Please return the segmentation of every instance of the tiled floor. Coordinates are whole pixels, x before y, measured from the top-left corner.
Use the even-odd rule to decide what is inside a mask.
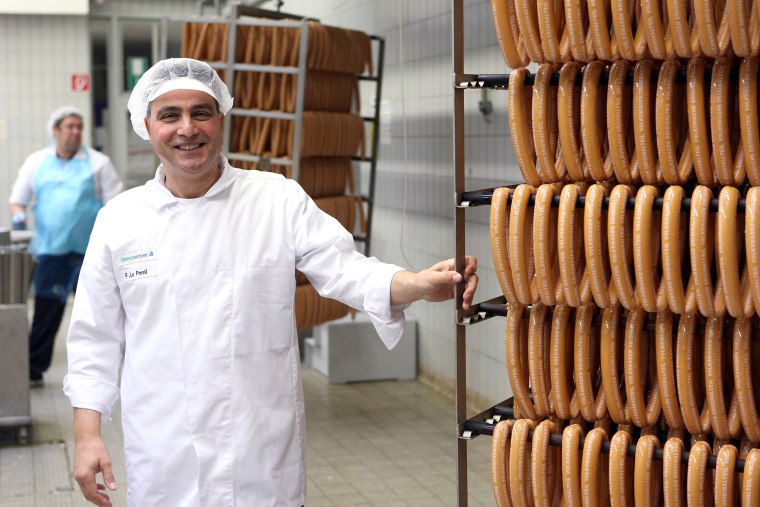
[[[417,381],[390,381],[332,385],[317,370],[303,369],[303,380],[306,408],[308,455],[308,507],[337,506],[372,506],[393,507],[456,506],[455,420],[453,402]],[[53,366],[46,376],[46,387],[31,390],[32,414],[35,421],[31,443],[26,446],[0,447],[0,507],[57,507],[87,505],[70,476],[73,442],[71,409],[60,387],[66,369],[64,337],[59,335]],[[469,442],[469,506],[494,505],[490,486],[490,438],[480,437]],[[125,482],[120,425],[116,423],[104,426],[104,436],[114,464],[114,470],[121,487],[112,497],[115,506],[125,506]]]

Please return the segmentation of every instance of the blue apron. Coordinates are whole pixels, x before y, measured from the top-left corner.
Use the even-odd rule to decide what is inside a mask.
[[[35,235],[29,249],[36,255],[62,255],[70,253],[84,254],[99,210],[104,204],[96,195],[93,172],[86,151],[83,147],[76,156],[68,160],[59,159],[52,150],[37,170],[35,180],[35,194],[36,202],[33,208],[35,215]],[[79,157],[82,152],[85,156]]]

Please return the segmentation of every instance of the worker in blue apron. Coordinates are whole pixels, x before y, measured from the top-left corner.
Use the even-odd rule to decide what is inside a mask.
[[[12,221],[14,228],[24,228],[26,221],[26,210],[33,199],[32,209],[35,219],[35,233],[29,248],[38,261],[32,282],[35,296],[34,316],[29,338],[30,376],[33,385],[41,382],[42,376],[51,363],[55,338],[63,316],[68,295],[75,289],[84,255],[97,214],[104,203],[104,197],[109,198],[123,190],[109,157],[81,145],[83,124],[81,113],[74,108],[66,107],[54,112],[49,125],[50,132],[55,138],[54,144],[29,156],[20,171],[11,198]]]

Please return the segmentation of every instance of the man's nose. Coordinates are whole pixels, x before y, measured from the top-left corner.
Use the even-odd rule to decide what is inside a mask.
[[[178,130],[178,134],[184,136],[190,136],[194,135],[196,129],[195,124],[191,116],[192,115],[183,115],[180,121],[180,125]]]

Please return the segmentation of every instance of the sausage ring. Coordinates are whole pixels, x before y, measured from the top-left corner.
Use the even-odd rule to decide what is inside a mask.
[[[510,494],[509,471],[510,447],[510,433],[515,421],[513,420],[502,420],[496,424],[493,431],[491,455],[491,469],[492,485],[497,507],[512,507]]]
[[[673,336],[673,314],[668,308],[657,314],[655,339],[656,343],[656,365],[662,410],[664,414],[669,429],[678,429],[683,428],[683,420],[681,416],[674,365],[677,364]]]
[[[554,195],[559,192],[555,185],[545,184],[539,187],[536,194],[533,212],[533,248],[538,296],[543,304],[550,306],[564,303],[564,295],[559,274],[559,265],[557,235],[557,223],[558,209],[551,206]]]
[[[533,142],[531,125],[532,125],[531,111],[532,105],[532,94],[526,90],[525,79],[527,68],[520,68],[512,71],[509,77],[508,100],[510,131],[516,158],[524,180],[533,187],[538,187],[541,183],[536,167],[535,147]]]
[[[551,415],[550,392],[550,380],[549,371],[550,367],[549,356],[551,326],[546,320],[548,308],[539,302],[531,306],[529,321],[528,346],[529,374],[532,395],[537,417],[547,417]]]
[[[565,305],[557,305],[553,311],[550,349],[551,367],[551,382],[552,386],[551,393],[554,408],[558,417],[564,420],[568,420],[578,417],[580,409],[575,388],[573,369],[574,363],[573,344],[574,338],[568,334],[568,323],[572,309]]]
[[[513,505],[517,506],[530,506],[534,505],[531,481],[531,449],[528,443],[529,431],[535,428],[535,424],[533,420],[527,419],[520,419],[515,422],[512,431],[510,454],[510,489]]]
[[[661,471],[662,463],[654,460],[654,453],[655,449],[660,447],[659,440],[653,435],[642,435],[639,439],[636,445],[636,452],[634,468],[634,493],[635,505],[640,506],[655,506],[659,505],[659,500],[661,487],[662,475]]]
[[[576,424],[572,424],[565,428],[563,432],[562,447],[562,482],[563,486],[565,507],[581,507],[582,503],[582,497],[580,481],[581,471],[581,456],[579,451],[582,429],[580,425]]]
[[[627,199],[633,196],[633,188],[626,185],[617,185],[612,190],[609,202],[608,215],[608,237],[611,272],[616,294],[622,306],[629,310],[636,310],[639,306],[633,280],[634,280],[632,226],[633,218],[632,214],[626,212]]]
[[[685,468],[681,462],[681,457],[684,450],[684,445],[681,438],[675,437],[667,440],[664,446],[663,453],[663,495],[665,507],[676,507],[684,505],[686,501],[684,494],[684,484]]]
[[[659,194],[655,186],[645,185],[638,190],[635,203],[633,232],[634,236],[634,247],[633,251],[636,286],[636,293],[641,306],[645,311],[653,313],[664,309],[667,303],[665,287],[659,278],[658,273],[661,241],[660,232],[661,221],[658,216],[652,217],[657,212],[653,211],[654,200]]]
[[[633,184],[638,182],[640,177],[640,166],[632,136],[633,126],[633,85],[625,82],[630,71],[631,63],[625,60],[616,60],[612,65],[609,71],[608,80],[607,109],[608,140],[613,169],[616,179],[622,184]],[[632,156],[628,154],[633,150]]]
[[[602,443],[608,437],[604,429],[594,428],[586,435],[583,448],[581,472],[581,487],[584,506],[596,507],[608,504],[610,494],[609,483],[608,460],[603,457],[601,451]]]
[[[619,326],[619,321],[623,311],[619,305],[604,310],[602,318],[600,348],[600,365],[603,387],[609,415],[615,423],[622,425],[630,422],[630,417],[627,411],[625,392],[621,390],[624,372],[623,365],[623,335]]]
[[[657,376],[650,373],[655,369],[650,367],[651,349],[654,344],[650,338],[649,333],[644,331],[643,327],[647,314],[643,309],[629,312],[626,324],[624,359],[625,382],[629,411],[632,422],[643,429],[656,424],[660,414],[661,406]],[[650,381],[649,392],[645,398],[644,390],[647,377]]]
[[[704,357],[704,367],[707,405],[709,406],[712,429],[716,439],[727,440],[737,437],[741,430],[741,421],[739,413],[737,395],[735,389],[727,390],[731,393],[730,406],[726,411],[726,391],[723,386],[726,379],[734,380],[733,370],[729,377],[724,372],[726,367],[731,365],[731,360],[727,356],[725,349],[733,345],[728,342],[728,338],[723,338],[723,317],[707,319],[705,336]]]
[[[507,246],[510,207],[508,203],[509,196],[513,193],[513,189],[501,187],[495,189],[492,196],[490,210],[490,231],[493,261],[498,280],[507,301],[511,305],[519,304],[513,281],[512,272],[509,260],[509,250]]]
[[[566,304],[576,308],[590,301],[591,297],[590,282],[584,254],[583,239],[583,211],[575,207],[581,190],[578,185],[570,184],[562,188],[559,211],[558,230],[559,241],[558,245],[560,276],[564,293]]]
[[[601,308],[608,308],[617,304],[617,298],[611,274],[607,236],[607,212],[602,209],[602,202],[608,193],[606,187],[602,185],[596,184],[589,187],[586,196],[584,210],[584,234],[585,256],[588,267],[591,291],[596,305]]]
[[[526,323],[522,318],[524,307],[509,305],[507,313],[506,340],[505,348],[507,368],[516,406],[522,416],[531,419],[537,419],[536,411],[530,397],[527,372],[528,366],[527,354],[528,352]]]
[[[610,501],[612,507],[627,507],[633,504],[634,498],[633,488],[634,480],[634,466],[633,459],[627,456],[627,451],[628,447],[632,442],[631,435],[626,431],[618,430],[611,439],[609,453],[609,481]]]
[[[737,319],[734,324],[733,347],[733,361],[735,388],[744,434],[747,439],[755,444],[760,443],[760,421],[755,400],[752,355],[752,319]]]
[[[676,345],[676,374],[679,400],[685,427],[692,436],[699,436],[705,434],[711,430],[709,405],[703,395],[704,387],[703,363],[702,359],[704,346],[702,337],[697,337],[695,332],[698,315],[682,315],[680,319]],[[700,385],[695,385],[695,381],[700,381]]]
[[[592,329],[592,322],[596,306],[588,304],[577,309],[575,321],[575,345],[574,349],[576,386],[581,413],[584,419],[590,421],[598,421],[604,418],[607,413],[607,406],[603,387],[599,384],[597,393],[593,392],[598,380],[600,351],[597,347],[600,341],[598,329]]]

